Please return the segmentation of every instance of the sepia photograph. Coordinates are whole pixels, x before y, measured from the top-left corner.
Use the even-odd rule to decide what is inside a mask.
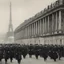
[[[0,0],[0,64],[64,64],[64,0]]]

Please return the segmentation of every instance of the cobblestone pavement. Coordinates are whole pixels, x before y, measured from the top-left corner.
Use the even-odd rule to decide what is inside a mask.
[[[46,62],[45,60],[44,62],[43,58],[39,57],[38,61],[34,56],[31,58],[30,59],[27,55],[26,59],[22,59],[21,62],[21,64],[64,64],[64,59],[63,58],[60,60],[57,59],[57,60],[55,63],[52,59],[51,61],[49,57]],[[10,63],[10,60],[8,60],[7,64],[18,64],[16,60],[14,58],[12,63]],[[0,61],[0,64],[5,64],[4,58],[1,63]]]

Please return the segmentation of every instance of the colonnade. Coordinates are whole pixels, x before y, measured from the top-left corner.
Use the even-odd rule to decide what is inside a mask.
[[[19,40],[19,37],[21,38],[33,38],[33,37],[40,37],[40,36],[51,35],[51,34],[54,34],[57,33],[57,31],[61,31],[61,29],[62,27],[61,27],[61,11],[60,10],[51,14],[46,16],[39,19],[39,18],[38,19],[31,22],[31,24],[28,23],[28,26],[26,26],[24,29],[21,30],[21,32],[19,33],[19,35],[16,34],[16,36],[18,37]],[[19,35],[21,35],[19,36]],[[20,36],[21,36],[21,37]]]
[[[53,34],[53,35],[57,33],[57,31],[60,31],[62,27],[61,26],[61,11],[58,11],[54,13],[42,18],[38,20],[33,22],[33,23],[27,25],[29,26],[27,26],[23,29],[22,29],[20,33],[17,33],[21,36],[18,36],[17,34],[17,36],[19,40],[16,40],[21,42],[22,41],[24,43],[28,42],[26,43],[30,42],[31,44],[31,42],[35,44],[37,41],[39,43],[40,40],[40,43],[50,44],[54,43],[52,44],[58,44],[56,43],[60,44],[61,43],[61,45],[64,41],[64,36],[62,40],[62,38],[62,36],[58,36],[60,37],[56,36],[52,37],[54,36],[50,37],[42,38],[39,37],[42,36]],[[61,42],[59,41],[61,40],[63,41]],[[20,40],[19,38],[20,37]],[[22,38],[22,39],[21,40],[21,38]],[[35,41],[36,41],[36,42],[35,43]]]
[[[28,24],[28,25],[25,29],[24,31],[26,32],[23,32],[25,36],[23,36],[28,38],[31,37],[36,37],[45,35],[50,34],[56,34],[54,33],[61,30],[61,11],[56,11],[58,12],[55,12],[51,14],[40,19],[33,21],[35,22],[31,21],[34,23]]]

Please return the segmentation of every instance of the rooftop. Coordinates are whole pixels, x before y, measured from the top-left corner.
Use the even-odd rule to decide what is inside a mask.
[[[53,4],[46,6],[48,7],[43,10],[37,13],[37,14],[30,18],[26,20],[16,28],[15,32],[22,27],[28,23],[41,16],[53,9],[64,4],[64,0],[59,0],[55,1]]]

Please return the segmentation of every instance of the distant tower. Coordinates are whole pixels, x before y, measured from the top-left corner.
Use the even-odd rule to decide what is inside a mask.
[[[14,35],[12,22],[12,17],[11,13],[12,15],[11,10],[12,10],[11,7],[11,1],[10,4],[10,15],[9,26],[8,31],[6,35],[6,41],[12,43],[14,42]]]

